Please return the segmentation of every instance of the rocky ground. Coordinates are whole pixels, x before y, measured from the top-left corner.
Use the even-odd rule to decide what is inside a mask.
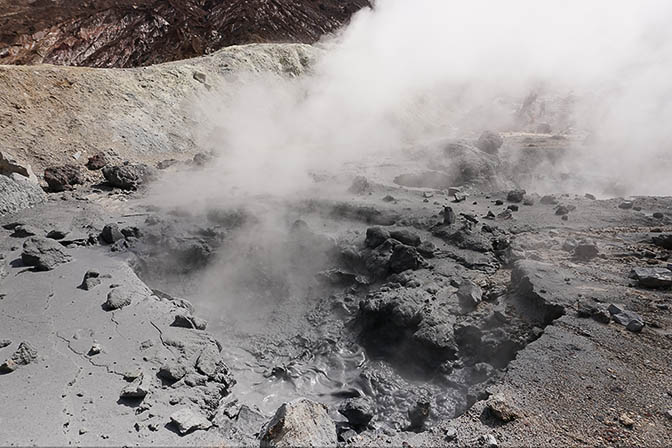
[[[672,444],[671,301],[672,199],[663,197],[599,198],[585,192],[548,194],[522,190],[539,164],[552,163],[574,136],[545,133],[485,133],[477,138],[439,141],[388,160],[378,159],[314,178],[314,184],[292,196],[250,196],[243,191],[199,209],[158,201],[168,187],[185,179],[218,175],[216,163],[188,142],[136,151],[131,143],[118,144],[115,158],[99,151],[92,136],[73,128],[67,132],[56,122],[23,124],[20,109],[4,112],[15,121],[0,162],[0,361],[0,380],[7,395],[0,417],[5,424],[1,444],[328,446],[668,446]],[[278,54],[299,62],[307,48],[254,46],[184,63],[121,72],[119,87],[93,119],[108,120],[128,87],[125,76],[164,76],[185,81],[183,93],[204,86],[192,77],[195,69],[214,79],[218,59],[266,61],[275,70]],[[78,77],[77,87],[119,72],[3,67],[8,80],[26,76]],[[73,162],[65,144],[58,152],[30,151],[26,134],[31,127],[52,139],[68,138],[91,146]],[[45,84],[44,110],[69,97],[53,84]],[[150,118],[189,128],[177,109]],[[511,163],[521,151],[534,152],[524,167]],[[566,191],[575,191],[581,179],[569,179]],[[77,99],[99,100],[82,89]],[[42,114],[31,105],[28,118]],[[138,128],[153,129],[140,118]]]

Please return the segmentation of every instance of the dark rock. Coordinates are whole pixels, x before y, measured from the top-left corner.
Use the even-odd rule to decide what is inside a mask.
[[[184,314],[177,314],[171,326],[176,327],[187,328],[191,329],[204,330],[207,326],[207,321],[196,317]]]
[[[41,234],[43,235],[45,233],[35,227],[26,224],[22,224],[15,227],[13,232],[11,236],[18,238],[24,238]]]
[[[171,414],[170,418],[171,422],[175,427],[180,435],[182,436],[197,430],[207,430],[213,425],[206,417],[199,413],[188,408],[183,408]]]
[[[652,239],[653,244],[668,250],[672,250],[672,234],[660,234],[662,235],[653,236]]]
[[[626,210],[628,209],[632,209],[633,207],[633,202],[631,201],[622,201],[618,206],[618,208]]]
[[[180,162],[176,159],[170,158],[172,159],[167,159],[160,161],[156,164],[157,169],[162,170],[164,170],[179,163]]]
[[[415,406],[408,411],[408,416],[410,423],[409,430],[417,432],[420,432],[424,430],[426,422],[430,415],[431,405],[429,401],[423,401],[418,401]]]
[[[653,218],[658,219],[662,219],[664,218],[664,214],[660,212],[657,212],[653,213]]]
[[[518,203],[522,202],[525,196],[526,192],[526,191],[521,189],[519,190],[512,190],[508,192],[507,197],[507,201],[515,203]]]
[[[627,327],[625,328],[633,332],[639,332],[643,329],[644,325],[644,321],[637,313],[627,310],[620,309],[618,310],[610,307],[610,312],[612,312],[612,319],[616,322]],[[615,313],[611,311],[620,311]]]
[[[337,411],[346,418],[350,424],[356,427],[364,427],[371,421],[374,415],[374,412],[372,404],[370,400],[366,398],[361,397],[359,398],[352,398],[344,401]]]
[[[385,202],[394,202],[396,200],[393,196],[389,195],[387,195],[382,198],[382,200]]]
[[[475,146],[479,149],[489,154],[497,154],[498,150],[503,144],[503,140],[501,136],[497,133],[491,131],[485,130],[479,137],[477,141]]]
[[[564,205],[559,205],[555,210],[555,214],[559,216],[566,216],[569,212],[570,211],[568,207]]]
[[[79,167],[75,165],[64,165],[62,166],[50,167],[44,170],[44,178],[48,185],[50,190],[54,192],[59,192],[72,189],[76,185],[84,183],[84,177]]]
[[[648,288],[666,288],[672,286],[672,271],[666,268],[652,267],[647,267],[645,268],[634,268],[631,273],[631,277],[635,278],[638,282],[640,286]]]
[[[144,164],[123,164],[125,165],[108,166],[104,167],[102,171],[105,178],[111,186],[127,190],[136,190],[142,185],[156,177],[156,171],[152,168]]]
[[[124,238],[124,236],[119,229],[118,224],[112,223],[104,226],[100,236],[103,241],[108,244],[112,244]]]
[[[540,199],[540,203],[543,204],[550,205],[554,205],[558,204],[558,200],[552,195],[545,195]]]
[[[366,194],[372,191],[371,186],[366,178],[362,176],[357,176],[353,181],[352,185],[348,188],[348,192],[359,195]]]
[[[395,230],[390,233],[390,237],[395,239],[406,245],[415,247],[419,246],[421,242],[421,238],[416,234],[406,229],[399,230]]]
[[[367,229],[366,234],[365,245],[370,248],[374,248],[380,245],[390,237],[390,233],[386,230],[380,227],[372,227]]]
[[[324,447],[337,445],[337,436],[335,424],[328,415],[326,406],[304,398],[300,398],[289,403],[283,404],[276,412],[274,416],[262,429],[259,436],[261,447],[298,447],[309,446]]]
[[[51,270],[61,264],[71,261],[72,257],[65,252],[62,245],[53,240],[41,237],[32,237],[24,242],[21,257],[23,263],[28,266],[34,266],[36,271],[46,271]]]
[[[483,292],[480,287],[469,280],[464,280],[460,286],[457,292],[457,296],[460,304],[463,309],[468,311],[473,309],[482,301]]]
[[[409,269],[415,270],[419,268],[423,265],[424,261],[422,257],[415,248],[402,244],[395,247],[389,260],[389,267],[392,272],[399,273]]]
[[[586,198],[590,200],[596,200],[596,197],[593,195],[589,193],[587,193],[585,194],[585,198]]]
[[[0,339],[0,349],[5,348],[10,345],[11,345],[12,341],[8,339]]]
[[[597,245],[595,242],[588,240],[582,240],[574,247],[573,254],[574,258],[582,260],[589,260],[594,258],[598,256],[599,252]]]
[[[134,226],[128,226],[130,227],[125,227],[121,229],[121,234],[126,238],[139,238],[142,234],[139,228]]]
[[[65,238],[69,233],[70,232],[60,229],[52,229],[47,233],[46,237],[50,239],[57,240],[61,240]]]
[[[445,206],[442,212],[442,213],[444,220],[444,224],[449,225],[451,225],[455,223],[457,219],[455,213],[451,207]]]
[[[519,206],[514,204],[512,204],[508,206],[507,209],[512,211],[515,212],[519,211]]]
[[[99,170],[106,166],[108,162],[107,157],[102,153],[98,153],[89,157],[89,158],[86,164],[87,169],[94,171]]]

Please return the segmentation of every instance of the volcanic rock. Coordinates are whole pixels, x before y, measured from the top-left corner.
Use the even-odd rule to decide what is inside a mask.
[[[414,407],[408,410],[408,416],[410,423],[409,430],[417,432],[420,432],[424,430],[425,424],[430,415],[431,405],[429,401],[418,401]]]
[[[88,291],[96,287],[101,283],[100,274],[98,271],[90,270],[85,273],[82,283],[78,288]]]
[[[135,300],[140,300],[144,297],[139,292],[124,286],[120,286],[112,289],[107,295],[107,299],[103,305],[103,308],[107,311],[117,310],[129,305]]]
[[[421,242],[421,238],[416,234],[406,229],[399,230],[395,230],[390,233],[390,237],[395,239],[406,245],[415,247],[419,246]]]
[[[367,229],[366,234],[365,245],[370,248],[374,248],[380,245],[390,237],[390,233],[386,230],[380,227],[372,227]]]
[[[37,235],[41,233],[45,234],[35,227],[26,224],[22,224],[15,227],[11,237],[24,238]]]
[[[57,240],[61,240],[65,238],[68,234],[69,232],[62,229],[52,229],[47,233],[46,237],[50,239]]]
[[[515,203],[519,203],[523,201],[524,197],[525,197],[526,191],[521,189],[522,190],[512,190],[507,193],[507,201]]]
[[[177,314],[171,326],[191,329],[204,330],[207,326],[207,321],[200,318],[189,315],[183,314]]]
[[[346,418],[350,424],[356,427],[362,427],[367,425],[372,419],[374,415],[373,407],[371,401],[367,398],[360,397],[358,398],[351,398],[343,402],[337,411]]]
[[[492,396],[486,401],[486,408],[491,416],[504,423],[517,419],[519,415],[518,411],[508,403],[503,394],[499,393]]]
[[[328,415],[326,406],[304,398],[300,398],[289,403],[283,404],[276,412],[274,416],[262,429],[260,433],[260,447],[297,447],[309,446],[324,447],[337,445],[337,436],[335,424]]]
[[[87,169],[94,171],[99,170],[106,166],[108,162],[107,157],[102,153],[98,153],[91,156],[88,160],[86,164]]]
[[[633,207],[633,202],[631,201],[622,201],[618,206],[618,208],[627,210],[628,209],[632,209]]]
[[[39,185],[30,181],[22,176],[14,174],[10,177],[4,175],[0,175],[0,216],[17,212],[23,209],[28,208],[41,203],[47,199],[47,196]]]
[[[672,250],[672,234],[660,234],[662,235],[653,236],[652,239],[653,244],[668,250]]]
[[[472,310],[482,301],[483,292],[481,288],[469,280],[464,280],[460,286],[457,292],[457,296],[461,307],[465,310]]]
[[[476,147],[485,152],[489,154],[497,154],[498,150],[503,144],[503,140],[501,136],[497,133],[487,130],[486,129],[479,137],[476,143]]]
[[[672,286],[672,271],[666,268],[652,267],[647,267],[645,268],[634,268],[631,273],[631,277],[635,278],[638,281],[639,285],[648,288],[666,288]]]
[[[4,363],[0,364],[0,374],[5,374],[13,372],[20,366],[27,365],[37,360],[38,353],[28,342],[21,342],[17,349],[10,359],[7,359]]]
[[[42,237],[32,237],[24,242],[21,258],[24,264],[28,266],[34,266],[36,271],[46,271],[51,270],[61,264],[66,263],[72,260],[71,256],[65,252],[63,246],[56,241]]]
[[[200,430],[206,430],[213,426],[211,422],[201,414],[188,408],[184,408],[177,411],[170,416],[171,423],[175,426],[180,435],[185,435],[193,431]]]
[[[50,167],[44,170],[44,178],[48,185],[50,190],[55,192],[59,192],[72,189],[76,185],[82,184],[84,181],[84,177],[79,167],[78,166],[69,164],[69,165]]]
[[[457,219],[456,216],[455,212],[453,211],[452,207],[447,206],[443,209],[442,213],[444,220],[445,221],[443,221],[445,225],[451,225],[455,223]]]
[[[156,171],[147,165],[143,164],[128,164],[107,166],[102,169],[104,177],[111,186],[127,190],[136,190],[142,185],[156,177]]]
[[[395,247],[389,260],[389,267],[392,272],[399,273],[409,269],[415,270],[422,266],[424,262],[422,257],[414,247],[409,246],[402,244],[400,244]]]
[[[104,226],[103,230],[101,232],[100,236],[103,241],[108,244],[112,244],[119,240],[123,239],[124,236],[119,229],[118,224],[112,223]]]

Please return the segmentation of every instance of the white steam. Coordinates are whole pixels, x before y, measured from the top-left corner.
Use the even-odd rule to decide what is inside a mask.
[[[204,124],[205,149],[212,149],[221,156],[214,175],[195,181],[193,188],[177,187],[187,201],[195,192],[217,194],[233,185],[252,193],[293,193],[310,185],[309,171],[336,171],[346,162],[364,163],[372,158],[393,156],[398,150],[436,137],[473,137],[488,127],[505,133],[534,130],[535,124],[514,119],[521,103],[531,91],[546,99],[554,133],[571,136],[567,144],[573,151],[561,167],[585,178],[587,188],[604,188],[616,181],[625,194],[671,194],[672,182],[668,182],[672,136],[672,30],[665,21],[672,17],[672,2],[665,0],[567,0],[561,1],[511,0],[505,1],[379,0],[373,9],[359,12],[344,31],[321,42],[325,51],[310,75],[288,80],[269,75],[252,77],[245,82],[223,86],[220,92],[199,105],[211,122]],[[535,185],[540,189],[562,190],[563,185]]]

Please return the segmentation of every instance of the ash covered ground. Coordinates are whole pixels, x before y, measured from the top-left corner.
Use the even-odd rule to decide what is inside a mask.
[[[646,66],[645,75],[628,65],[631,83],[619,85],[606,103],[585,86],[504,84],[508,94],[474,91],[461,85],[459,93],[434,79],[460,69],[442,63],[428,79],[424,69],[371,53],[361,39],[382,20],[367,12],[355,17],[351,29],[323,46],[281,44],[232,47],[201,58],[131,70],[0,66],[0,78],[13,88],[0,92],[0,113],[6,119],[0,139],[0,378],[6,404],[0,412],[2,445],[169,446],[664,446],[672,445],[672,311],[672,202],[665,176],[670,167],[668,132],[635,119],[667,116],[659,101],[667,91],[642,92],[641,83],[663,66]],[[378,12],[386,24],[406,17],[407,8],[400,3]],[[409,57],[437,59],[433,48]],[[646,106],[633,111],[629,93]],[[391,67],[413,78],[386,76]],[[632,123],[627,134],[615,124]]]

